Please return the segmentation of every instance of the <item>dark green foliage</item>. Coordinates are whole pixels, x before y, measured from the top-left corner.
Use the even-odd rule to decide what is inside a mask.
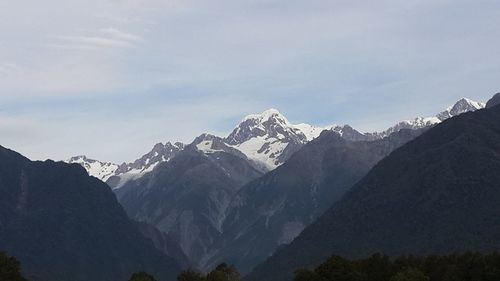
[[[215,270],[214,270],[207,275],[207,281],[237,281],[241,280],[240,275],[234,266],[228,266],[227,264],[223,263],[219,265],[218,265]]]
[[[137,272],[139,273],[134,273],[129,280],[130,281],[156,281],[156,279],[152,276],[150,275],[145,272]]]
[[[206,279],[206,277],[199,273],[190,269],[183,271],[178,275],[177,280],[178,281],[205,281]]]
[[[405,269],[404,269],[395,274],[390,280],[391,281],[429,281],[429,277],[426,276],[423,272],[416,268],[410,267]]]
[[[321,277],[314,271],[307,269],[300,269],[295,272],[295,281],[321,281]]]
[[[20,268],[20,264],[18,260],[13,257],[8,256],[4,253],[0,251],[0,280],[17,281],[28,281],[21,275]]]
[[[401,147],[382,160],[338,202],[307,228],[290,244],[279,250],[246,277],[247,281],[277,281],[292,280],[294,270],[318,265],[332,253],[348,258],[364,258],[375,252],[382,252],[392,257],[406,254],[425,255],[444,255],[456,252],[477,251],[486,253],[500,249],[500,145],[500,105],[491,108],[463,114],[445,121],[430,129],[419,137]],[[454,270],[450,268],[447,280],[453,280]]]
[[[335,256],[330,258],[327,262],[319,266],[316,270],[317,274],[321,276],[324,279],[339,281],[355,281],[363,279],[361,272],[359,272],[357,268],[353,262],[347,260],[337,256]]]
[[[191,270],[186,270],[180,273],[177,278],[177,281],[240,281],[241,279],[239,273],[233,265],[227,265],[225,262],[219,265],[205,276],[201,275],[201,274]]]
[[[484,255],[479,253],[466,253],[462,254],[455,254],[444,256],[428,256],[424,257],[404,256],[392,260],[387,257],[376,254],[369,258],[358,260],[349,260],[337,256],[333,256],[313,270],[305,269],[300,269],[295,272],[295,281],[491,281],[500,280],[500,253]]]

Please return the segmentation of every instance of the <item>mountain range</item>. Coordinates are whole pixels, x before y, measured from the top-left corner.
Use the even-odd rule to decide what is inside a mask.
[[[107,183],[113,188],[120,202],[132,219],[150,224],[173,239],[178,244],[193,267],[206,272],[224,260],[233,263],[244,273],[249,272],[254,266],[263,261],[279,247],[290,242],[332,204],[338,200],[379,161],[403,144],[419,135],[422,131],[456,115],[483,108],[484,104],[464,98],[433,117],[403,121],[380,133],[361,133],[348,125],[319,127],[306,124],[294,125],[275,109],[245,117],[228,136],[224,138],[208,134],[202,134],[189,145],[165,143],[155,145],[152,151],[130,164],[115,165],[79,157],[69,161],[88,167],[89,174],[104,175]],[[107,173],[110,167],[116,167],[114,174]],[[258,241],[261,247],[251,246]],[[105,167],[102,171],[93,167]]]
[[[256,168],[265,173],[274,169],[284,163],[292,154],[300,149],[303,145],[319,136],[322,131],[327,130],[336,132],[346,139],[356,141],[381,139],[402,129],[419,129],[435,125],[449,118],[465,112],[474,111],[485,107],[485,104],[466,98],[462,98],[453,105],[432,117],[419,117],[409,120],[404,120],[381,132],[362,133],[347,125],[314,126],[307,123],[293,124],[276,109],[270,109],[258,114],[247,115],[227,137],[217,137],[217,141],[244,154]],[[83,166],[89,174],[98,178],[107,183],[113,188],[118,188],[124,185],[129,179],[136,179],[153,170],[157,164],[171,160],[180,151],[184,148],[185,144],[179,142],[173,143],[167,142],[154,145],[153,149],[136,160],[129,163],[116,164],[104,161],[90,159],[83,155],[73,157],[67,160],[68,163],[77,163]]]
[[[352,258],[366,257],[378,252],[392,256],[409,254],[418,255],[443,254],[468,251],[492,252],[500,249],[500,173],[500,109],[497,97],[489,102],[488,109],[463,114],[442,122],[396,150],[378,163],[368,174],[350,189],[344,197],[307,228],[289,245],[283,247],[247,276],[246,280],[291,280],[296,269],[315,266],[332,254]]]
[[[31,161],[12,151],[0,147],[0,235],[0,248],[20,258],[31,280],[88,280],[123,280],[133,271],[145,270],[164,280],[171,280],[181,268],[193,268],[206,272],[223,262],[234,264],[251,280],[290,280],[293,269],[316,265],[333,252],[354,258],[379,251],[391,254],[418,253],[437,253],[466,249],[460,243],[478,250],[494,248],[496,231],[490,227],[496,219],[491,201],[498,195],[491,185],[495,179],[486,167],[496,167],[494,156],[497,129],[494,124],[499,95],[485,105],[465,98],[435,116],[403,121],[382,132],[362,133],[347,125],[318,127],[306,124],[293,124],[275,109],[245,117],[226,138],[203,133],[189,144],[175,143],[159,143],[137,160],[119,165],[78,156],[68,159],[68,163]],[[457,202],[463,202],[467,214],[457,209]],[[402,238],[382,240],[393,232]],[[417,241],[413,248],[402,244],[413,239]],[[488,177],[481,182],[478,170]],[[470,190],[481,190],[487,188],[484,192],[469,194]],[[437,231],[439,221],[446,226]],[[55,261],[47,267],[45,260]],[[460,194],[453,189],[458,183]],[[430,240],[433,235],[443,239]],[[442,215],[445,221],[434,219]],[[449,247],[439,245],[448,241]],[[425,218],[438,221],[428,223]],[[484,201],[485,207],[477,205]]]

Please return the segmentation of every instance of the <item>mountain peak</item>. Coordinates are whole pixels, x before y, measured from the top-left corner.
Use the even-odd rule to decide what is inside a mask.
[[[197,145],[203,142],[208,141],[220,140],[221,138],[212,134],[206,133],[204,133],[194,139],[194,141],[190,144],[193,145]]]
[[[226,139],[229,145],[237,145],[256,137],[261,137],[267,139],[271,137],[279,139],[287,138],[290,135],[296,135],[297,133],[303,135],[300,131],[294,128],[289,122],[277,109],[271,108],[259,114],[253,114],[246,116]]]
[[[487,101],[486,108],[490,108],[495,106],[499,104],[500,104],[500,93],[495,94],[488,102]]]
[[[246,120],[253,119],[255,120],[256,119],[262,122],[268,121],[271,117],[278,117],[281,119],[287,120],[286,119],[283,114],[280,113],[280,111],[274,108],[269,108],[271,109],[268,109],[259,114],[252,114],[248,115],[244,118],[242,122],[245,122]]]
[[[243,120],[224,141],[229,145],[241,151],[250,159],[262,164],[266,170],[272,170],[281,164],[304,144],[318,137],[323,130],[331,130],[351,140],[363,140],[367,138],[348,126],[342,126],[334,125],[322,127],[313,126],[305,123],[295,125],[289,122],[277,109],[271,108],[259,114],[254,114],[246,116]]]
[[[169,142],[164,143],[160,142],[155,144],[151,151],[141,157],[133,162],[129,163],[125,162],[119,165],[109,162],[103,162],[89,158],[84,155],[74,156],[64,162],[79,164],[87,170],[88,174],[108,183],[112,188],[116,188],[122,185],[128,180],[139,177],[151,171],[157,164],[171,160],[178,152],[184,149],[184,144],[179,142],[173,144]]]
[[[78,164],[85,168],[89,175],[100,179],[103,181],[105,181],[111,177],[115,173],[119,166],[110,162],[103,162],[89,158],[84,155],[78,155],[71,158],[65,162],[72,164],[73,163]]]
[[[486,104],[479,102],[475,101],[468,98],[463,97],[456,102],[445,110],[441,112],[434,116],[428,117],[417,117],[411,120],[405,120],[386,130],[380,133],[374,133],[371,135],[381,138],[389,136],[389,135],[402,129],[419,129],[432,126],[450,118],[457,116],[463,113],[475,111],[484,108]]]
[[[71,163],[74,162],[82,160],[91,160],[89,159],[88,159],[86,155],[78,155],[71,157],[67,162]]]
[[[474,101],[468,98],[463,97],[459,100],[453,105],[449,107],[444,111],[438,114],[436,117],[443,121],[447,119],[461,114],[466,112],[475,111],[481,109],[485,107],[485,104],[480,102]]]

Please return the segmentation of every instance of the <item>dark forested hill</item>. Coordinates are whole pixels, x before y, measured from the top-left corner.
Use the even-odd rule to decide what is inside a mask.
[[[295,269],[317,264],[332,254],[348,257],[365,257],[377,251],[391,255],[445,253],[457,251],[474,250],[486,252],[500,250],[500,105],[486,109],[452,118],[440,124],[398,149],[378,164],[336,204],[323,215],[288,246],[281,249],[247,276],[247,280],[291,280]]]
[[[108,186],[96,178],[90,177],[80,165],[49,161],[41,162],[33,162],[13,151],[0,147],[0,249],[20,259],[25,276],[31,281],[80,281],[96,280],[109,281],[122,281],[127,279],[132,272],[144,270],[154,274],[160,280],[173,280],[180,267],[172,260],[153,247],[153,243],[142,236],[132,221],[130,221]]]

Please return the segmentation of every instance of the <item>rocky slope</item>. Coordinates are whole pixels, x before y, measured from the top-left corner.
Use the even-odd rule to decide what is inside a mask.
[[[188,146],[169,162],[162,163],[151,172],[138,179],[128,181],[125,185],[115,191],[120,201],[131,218],[150,223],[174,239],[180,246],[194,267],[199,267],[212,253],[212,244],[222,234],[222,225],[225,219],[228,207],[234,194],[246,183],[259,177],[263,174],[253,166],[243,154],[234,153],[234,149],[227,147],[215,137],[208,135],[201,135],[195,142]]]

